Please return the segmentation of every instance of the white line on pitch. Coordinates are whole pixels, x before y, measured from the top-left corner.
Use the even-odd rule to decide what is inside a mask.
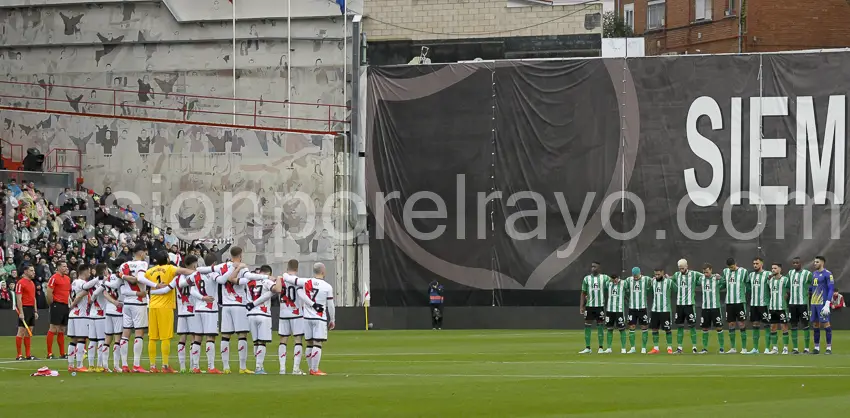
[[[850,377],[850,374],[817,374],[795,375],[762,374],[756,375],[733,375],[711,374],[687,375],[636,375],[622,376],[600,375],[559,375],[555,374],[543,375],[515,374],[517,375],[505,374],[428,374],[406,373],[355,373],[335,372],[333,376],[339,376],[343,375],[347,376],[390,377],[426,377],[441,378],[446,377],[469,378],[518,378],[522,379],[526,378],[531,379],[609,379],[613,378],[634,379],[653,378],[666,379],[693,378],[697,379],[706,378],[796,378],[802,377],[807,378],[834,377]]]

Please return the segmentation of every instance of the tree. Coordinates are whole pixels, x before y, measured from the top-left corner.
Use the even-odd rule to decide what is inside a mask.
[[[616,15],[613,11],[610,11],[603,14],[603,37],[608,38],[616,38],[633,37],[634,35],[632,28],[626,24],[622,17]]]

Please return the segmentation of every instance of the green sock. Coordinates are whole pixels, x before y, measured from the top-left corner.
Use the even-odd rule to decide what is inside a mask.
[[[667,344],[668,347],[672,347],[672,340],[673,342],[672,336],[672,332],[670,331],[665,331],[666,340]]]
[[[590,348],[590,344],[591,334],[592,333],[590,325],[586,324],[585,327],[585,336],[586,348]]]
[[[613,338],[613,334],[614,330],[612,329],[608,329],[607,334],[607,344],[606,348],[610,349],[612,344]]]
[[[778,337],[777,332],[773,331],[771,331],[769,335],[769,344],[772,348],[774,345],[775,347],[778,342]],[[769,348],[766,344],[766,349]]]
[[[680,347],[682,345],[684,338],[684,328],[681,327],[677,329],[677,343]]]
[[[746,350],[747,344],[747,330],[745,329],[741,329],[741,349],[742,351]]]
[[[604,327],[601,323],[597,325],[597,329],[598,343],[600,348],[604,347],[603,346],[604,332]]]
[[[659,340],[659,335],[658,331],[653,331],[652,334],[653,345],[656,347],[658,346]]]
[[[761,330],[760,328],[754,328],[753,331],[753,348],[757,351],[759,351],[759,347]]]
[[[804,348],[807,349],[810,347],[810,330],[808,326],[807,325],[804,329]]]
[[[630,347],[634,348],[635,346],[636,332],[634,329],[630,329],[629,332],[629,341]]]
[[[718,341],[720,349],[720,350],[724,350],[725,343],[724,339],[725,340],[724,334],[722,329],[721,329],[717,331]]]
[[[621,348],[624,349],[626,348],[626,333],[624,329],[620,329],[619,331],[621,343]]]
[[[735,328],[731,328],[729,329],[730,339],[730,347],[733,349],[737,348],[736,347],[736,330]]]
[[[709,332],[706,330],[705,329],[702,333],[702,345],[704,349],[707,349],[709,337]]]
[[[783,331],[782,336],[783,346],[787,348],[789,344],[789,335],[788,331]]]
[[[791,330],[791,338],[793,345],[793,349],[796,350],[798,346],[798,329],[795,328]]]
[[[647,330],[642,330],[642,348],[646,348],[648,341],[648,339],[649,335]]]
[[[692,326],[689,330],[691,341],[692,343],[692,347],[696,347],[697,345],[697,338],[696,329],[693,327]]]

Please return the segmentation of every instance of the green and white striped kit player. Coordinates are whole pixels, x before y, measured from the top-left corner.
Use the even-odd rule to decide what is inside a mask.
[[[585,321],[585,341],[586,345],[584,350],[579,353],[583,354],[590,353],[590,340],[592,323],[596,322],[599,347],[599,353],[603,353],[604,327],[606,318],[604,306],[606,301],[605,296],[607,285],[610,279],[607,275],[599,273],[599,263],[593,262],[591,269],[591,274],[587,275],[583,278],[581,290],[582,294],[581,305],[584,309]]]
[[[701,273],[691,270],[685,272],[677,271],[674,275],[674,280],[677,286],[676,311],[674,322],[677,326],[687,323],[689,327],[693,327],[696,323],[695,310],[695,293],[698,286],[704,275]]]
[[[670,278],[664,278],[660,280],[654,279],[652,281],[653,301],[651,310],[653,313],[657,312],[662,313],[672,313],[672,293],[677,290],[677,286],[674,280]]]
[[[786,296],[789,286],[789,278],[786,276],[781,276],[778,278],[774,276],[768,281],[769,295],[769,310],[771,314],[775,311],[787,312],[787,303]]]
[[[789,289],[790,279],[786,276],[773,274],[768,281],[769,295],[768,316],[768,320],[771,324],[767,342],[765,348],[766,352],[773,354],[778,354],[778,335],[779,327],[782,326],[782,336],[784,348],[782,354],[788,354],[789,338],[787,326],[788,319],[787,304],[787,300],[786,296]],[[772,268],[774,269],[773,273],[780,273],[782,268],[775,264]],[[768,349],[773,346],[772,350]]]
[[[699,285],[702,292],[702,302],[701,307],[703,310],[712,309],[720,309],[721,304],[720,297],[720,291],[726,288],[725,281],[715,276],[702,276],[699,281]]]
[[[748,279],[750,291],[750,301],[749,303],[751,307],[764,307],[768,306],[769,300],[769,290],[767,283],[770,278],[770,272],[763,270],[758,272],[751,272]]]
[[[651,289],[652,278],[640,274],[640,270],[637,266],[632,269],[633,275],[624,281],[627,283],[628,314],[629,330],[630,353],[636,353],[635,336],[635,327],[640,324],[642,331],[642,353],[645,353],[648,339],[646,329],[649,324],[649,318],[647,312],[647,298],[648,294]]]
[[[770,279],[770,273],[762,269],[756,272],[756,265],[761,265],[761,260],[757,258],[754,262],[754,271],[750,272],[748,279],[750,291],[750,305],[749,320],[753,329],[753,347],[749,353],[754,354],[759,353],[759,345],[761,337],[761,324],[767,324],[769,320],[768,304],[770,299],[768,282]],[[769,332],[766,328],[766,343],[769,343]]]
[[[798,342],[798,328],[802,322],[804,338],[803,351],[807,353],[810,342],[809,311],[810,294],[809,289],[813,282],[813,278],[811,272],[801,267],[799,258],[795,258],[792,263],[798,268],[793,268],[788,272],[789,282],[789,289],[790,295],[788,303],[789,319],[791,330],[791,336],[794,352],[799,355]]]
[[[701,353],[708,353],[709,329],[713,327],[716,331],[719,345],[720,353],[724,353],[725,338],[723,332],[723,325],[720,308],[721,303],[720,298],[720,292],[725,286],[725,281],[717,275],[704,275],[700,279],[698,284],[702,293],[702,298],[700,322],[700,326],[703,331],[702,338],[702,342],[703,348]]]
[[[608,328],[607,337],[607,347],[606,352],[611,353],[612,347],[614,328],[616,327],[619,331],[621,343],[621,353],[626,354],[626,335],[625,330],[626,318],[624,310],[625,306],[625,299],[628,285],[625,280],[611,278],[606,285],[607,300],[606,307],[606,327]]]
[[[605,299],[605,289],[606,285],[609,280],[609,276],[602,274],[596,275],[588,275],[584,277],[581,290],[586,293],[587,297],[585,306],[589,308],[600,308],[604,307]]]
[[[748,270],[738,267],[734,270],[727,268],[723,269],[722,276],[726,290],[725,304],[726,302],[726,311],[725,315],[727,324],[737,322],[743,323],[747,319],[746,314],[746,297],[748,282]],[[734,339],[732,348],[734,348]]]

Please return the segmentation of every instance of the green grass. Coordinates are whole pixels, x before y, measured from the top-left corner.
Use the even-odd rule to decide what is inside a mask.
[[[253,417],[296,415],[300,416],[377,417],[553,417],[557,416],[700,417],[800,417],[848,410],[850,404],[850,332],[836,332],[833,356],[704,355],[576,354],[584,346],[582,332],[544,331],[334,331],[324,351],[321,368],[330,374],[324,377],[277,376],[276,344],[272,344],[266,366],[269,376],[143,375],[66,374],[67,361],[14,362],[14,338],[0,338],[0,383],[4,416],[47,415],[98,417],[202,416]],[[32,378],[27,375],[43,364],[61,371],[58,378]],[[45,352],[43,336],[33,340],[34,355],[41,356]],[[233,354],[230,367],[239,367]],[[618,353],[618,336],[614,346]]]

